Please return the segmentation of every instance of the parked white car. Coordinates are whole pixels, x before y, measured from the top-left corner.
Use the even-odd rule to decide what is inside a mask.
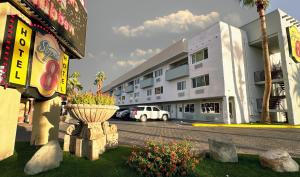
[[[170,116],[170,113],[167,111],[161,110],[157,107],[155,106],[139,106],[132,108],[130,113],[130,117],[134,119],[139,120],[143,122],[147,121],[147,119],[159,119],[165,121],[167,121]]]

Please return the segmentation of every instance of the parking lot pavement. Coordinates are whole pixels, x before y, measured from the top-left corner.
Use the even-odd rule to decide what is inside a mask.
[[[133,145],[143,145],[148,140],[162,140],[164,141],[181,140],[189,139],[193,144],[195,148],[200,150],[204,149],[208,149],[208,138],[212,138],[216,137],[221,138],[232,138],[238,149],[239,153],[244,153],[257,154],[263,151],[271,149],[283,149],[288,151],[291,155],[300,157],[300,129],[272,129],[232,128],[210,127],[192,127],[190,123],[175,121],[161,122],[163,121],[153,121],[141,122],[131,121],[113,120],[109,122],[116,124],[118,127],[120,144]]]
[[[263,129],[241,128],[208,127],[192,127],[190,123],[178,121],[169,121],[165,122],[161,121],[152,121],[142,122],[118,120],[111,120],[110,123],[118,125],[119,137],[119,143],[122,145],[134,145],[141,146],[148,140],[160,140],[164,141],[181,140],[190,140],[193,144],[195,149],[202,150],[208,149],[208,138],[212,138],[216,137],[220,138],[224,137],[228,138],[232,138],[237,147],[239,153],[244,153],[257,154],[260,152],[271,149],[283,149],[288,151],[292,155],[300,158],[300,129]],[[18,126],[17,137],[17,141],[29,141],[30,139],[31,127],[25,124]],[[63,139],[63,134],[61,131],[59,135],[61,142]]]

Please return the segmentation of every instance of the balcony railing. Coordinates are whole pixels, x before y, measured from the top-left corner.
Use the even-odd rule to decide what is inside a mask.
[[[275,68],[277,69],[273,69],[271,72],[272,81],[273,80],[278,80],[283,79],[283,73],[281,69],[282,68]],[[260,82],[265,81],[265,78],[264,71],[258,71],[254,73],[254,78],[255,82]]]
[[[143,88],[141,89],[145,88],[150,87],[154,85],[154,79],[152,78],[147,78],[149,79],[142,80],[140,83],[140,88]]]
[[[132,85],[130,85],[126,87],[125,90],[126,93],[130,93],[134,92],[134,86]]]
[[[189,76],[189,66],[187,65],[184,65],[177,67],[173,69],[171,69],[167,71],[166,72],[165,77],[166,81],[170,81],[173,80],[187,76]]]

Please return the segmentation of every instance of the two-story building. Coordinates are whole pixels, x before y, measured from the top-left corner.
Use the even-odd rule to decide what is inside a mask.
[[[230,123],[242,123],[259,121],[260,117],[264,87],[263,59],[261,43],[261,35],[259,21],[258,19],[241,27],[236,27],[223,22],[216,23],[189,40],[183,39],[175,43],[112,82],[103,89],[115,95],[117,104],[121,107],[130,107],[136,105],[157,105],[171,113],[171,118]],[[273,122],[287,122],[291,124],[300,124],[300,65],[293,55],[293,47],[298,45],[292,44],[295,35],[287,31],[291,26],[299,30],[300,23],[296,20],[280,10],[276,10],[267,15],[267,26],[268,30],[270,54],[272,66],[272,93],[270,103],[270,110]],[[298,52],[300,58],[300,41]]]

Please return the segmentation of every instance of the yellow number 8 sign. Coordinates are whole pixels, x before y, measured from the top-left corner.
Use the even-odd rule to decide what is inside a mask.
[[[289,50],[291,57],[296,63],[300,63],[300,33],[297,28],[296,26],[290,26],[292,27],[288,27],[287,30],[288,38]]]

